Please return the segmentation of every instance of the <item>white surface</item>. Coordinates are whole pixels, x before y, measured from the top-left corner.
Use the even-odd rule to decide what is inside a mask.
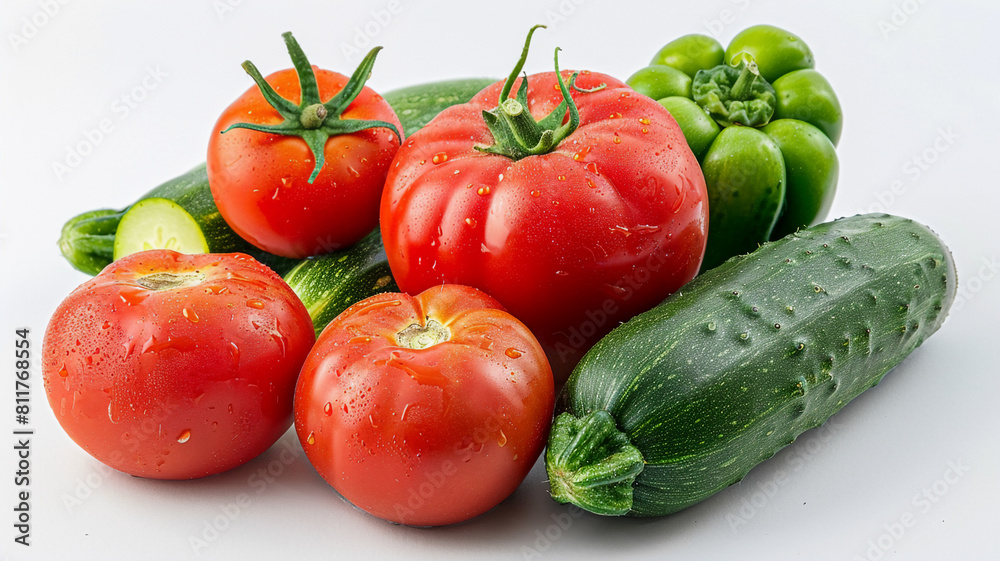
[[[446,559],[495,558],[605,559],[611,557],[698,559],[1000,559],[996,527],[1000,497],[1000,412],[995,340],[1000,299],[997,163],[1000,159],[995,28],[1000,10],[989,2],[776,2],[729,0],[645,3],[571,0],[427,3],[374,1],[296,3],[256,0],[66,3],[50,18],[37,15],[55,0],[3,1],[0,8],[0,183],[1,353],[4,357],[0,420],[6,436],[0,440],[0,551],[9,559],[321,559],[374,558]],[[753,471],[743,482],[682,513],[657,520],[609,519],[575,513],[550,501],[540,463],[513,497],[488,514],[465,524],[428,531],[392,526],[343,504],[308,465],[291,433],[265,456],[227,474],[193,482],[152,482],[110,472],[75,446],[59,428],[45,401],[37,359],[47,319],[60,300],[86,278],[63,262],[55,243],[62,222],[85,209],[124,206],[147,190],[203,161],[209,130],[221,110],[252,83],[238,65],[249,57],[266,73],[290,66],[279,33],[293,30],[314,64],[350,72],[360,58],[343,52],[367,26],[383,50],[370,83],[380,91],[437,79],[508,74],[531,23],[553,23],[537,35],[526,71],[550,70],[552,48],[559,45],[563,67],[595,69],[626,79],[668,41],[690,32],[716,33],[723,44],[747,25],[772,22],[804,37],[842,102],[847,121],[840,144],[841,178],[832,217],[876,209],[878,204],[932,226],[954,250],[964,296],[942,329],[889,376],[831,420]],[[14,543],[13,343],[15,327],[30,327],[34,346],[31,548]],[[115,127],[75,169],[58,179],[52,166],[105,118]],[[142,100],[126,112],[120,98],[141,86],[150,68],[162,74]],[[11,35],[26,35],[24,18],[46,22],[15,50]],[[202,538],[208,546],[195,552],[190,538]],[[929,160],[922,170],[913,158]]]

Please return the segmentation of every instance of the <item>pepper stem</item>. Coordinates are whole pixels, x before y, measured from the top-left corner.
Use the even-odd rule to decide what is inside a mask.
[[[298,105],[278,94],[250,61],[245,61],[242,66],[255,82],[266,101],[284,118],[284,122],[274,125],[265,125],[249,123],[236,123],[223,130],[223,134],[235,128],[242,128],[261,132],[302,138],[313,153],[315,165],[307,182],[313,183],[325,163],[325,144],[330,137],[345,134],[350,134],[372,128],[388,128],[394,133],[398,141],[402,143],[402,136],[395,124],[377,120],[343,119],[342,114],[362,91],[369,76],[380,47],[373,48],[364,58],[343,88],[325,103],[321,100],[315,73],[305,54],[290,31],[282,34],[299,80],[300,90],[300,101]]]
[[[730,91],[730,99],[741,101],[745,101],[753,98],[754,93],[753,88],[755,81],[761,76],[755,61],[751,60],[744,60],[741,64],[739,76]]]

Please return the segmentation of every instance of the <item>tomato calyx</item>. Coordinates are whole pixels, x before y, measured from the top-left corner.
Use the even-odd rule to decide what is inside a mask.
[[[425,325],[415,323],[411,324],[396,334],[396,341],[398,346],[411,349],[425,349],[451,339],[451,332],[447,327],[436,320],[432,319],[428,319]]]
[[[156,291],[173,290],[197,285],[203,282],[206,278],[205,274],[196,271],[182,273],[158,272],[144,275],[136,279],[136,283],[146,289]]]
[[[744,52],[735,56],[732,62],[739,60],[739,67],[725,64],[706,70],[699,70],[692,81],[692,97],[720,126],[725,127],[735,124],[754,127],[765,126],[773,116],[777,102],[776,91],[761,75],[754,59],[750,54]]]
[[[360,119],[345,119],[340,116],[362,91],[369,77],[378,53],[382,47],[375,47],[366,55],[343,88],[325,103],[321,100],[314,71],[305,54],[290,32],[282,34],[299,80],[302,101],[297,105],[283,97],[274,90],[251,61],[245,61],[242,66],[255,82],[267,102],[285,119],[277,125],[265,125],[250,123],[236,123],[223,130],[223,134],[235,128],[243,128],[271,134],[301,137],[309,147],[315,157],[315,165],[308,181],[311,185],[324,165],[326,141],[332,136],[354,133],[371,128],[388,128],[402,141],[401,133],[394,124],[385,121]]]
[[[540,121],[536,121],[528,110],[528,82],[525,74],[514,98],[508,97],[525,63],[534,31],[545,25],[535,25],[529,31],[520,57],[513,70],[505,82],[499,97],[498,106],[491,110],[483,111],[483,117],[494,139],[494,145],[474,148],[481,152],[501,155],[516,160],[532,155],[546,154],[554,150],[558,144],[576,130],[580,121],[578,109],[569,92],[569,87],[581,92],[592,92],[605,88],[605,83],[589,89],[581,89],[575,85],[579,72],[573,73],[567,86],[559,70],[558,56],[559,48],[555,48],[555,71],[563,100],[556,108]],[[568,109],[569,115],[567,122],[562,123]]]

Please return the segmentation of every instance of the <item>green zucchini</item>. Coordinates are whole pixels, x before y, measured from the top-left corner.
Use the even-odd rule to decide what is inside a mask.
[[[194,169],[155,188],[138,199],[163,198],[173,201],[188,211],[202,228],[211,252],[245,252],[282,274],[291,269],[298,261],[275,256],[255,248],[238,237],[223,220],[212,199],[204,163]],[[70,219],[63,226],[59,242],[60,251],[73,267],[87,274],[95,275],[113,261],[116,230],[123,216],[130,207],[121,210],[102,209],[85,212]],[[491,79],[473,78],[429,83],[387,92],[384,96],[399,117],[406,134],[411,134],[423,126],[442,110],[452,105],[466,102],[484,87],[496,81]]]
[[[409,136],[427,124],[444,109],[453,105],[467,102],[477,93],[498,80],[489,78],[466,78],[422,84],[390,91],[382,95],[393,108],[403,126],[404,134]]]
[[[317,337],[327,324],[349,306],[367,297],[383,292],[399,292],[398,288],[391,274],[379,229],[377,228],[358,243],[344,250],[304,260],[284,275],[284,279],[304,304],[312,319]]]
[[[731,260],[701,275],[653,309],[621,325],[591,348],[573,372],[550,436],[546,464],[553,499],[605,515],[658,516],[682,510],[741,480],[750,469],[773,455],[803,432],[818,426],[864,390],[872,386],[940,327],[956,294],[955,262],[936,234],[911,220],[882,214],[851,217],[805,229]]]

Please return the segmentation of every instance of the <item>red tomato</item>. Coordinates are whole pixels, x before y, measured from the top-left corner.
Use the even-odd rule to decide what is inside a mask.
[[[278,275],[243,253],[185,255],[166,250],[151,250],[121,258],[72,292],[57,308],[48,325],[43,345],[43,374],[49,403],[67,434],[86,451],[105,464],[131,475],[162,479],[188,479],[219,473],[247,462],[269,448],[291,425],[294,384],[300,367],[314,340],[313,326],[303,305]]]
[[[446,284],[414,296],[384,292],[349,307],[323,331],[303,367],[295,393],[295,426],[302,446],[317,471],[350,502],[376,516],[397,523],[420,526],[442,525],[462,521],[487,511],[509,496],[526,476],[545,445],[554,403],[553,378],[543,350],[524,325],[505,312],[494,299],[472,288]]]
[[[389,165],[399,146],[399,137],[390,128],[369,128],[355,132],[338,132],[351,120],[375,120],[390,124],[402,131],[398,118],[385,100],[366,85],[340,115],[329,114],[319,128],[310,132],[335,133],[322,143],[325,162],[312,182],[317,157],[298,132],[273,133],[239,127],[223,132],[234,124],[277,125],[286,122],[285,117],[267,101],[257,86],[251,88],[225,110],[214,127],[208,147],[207,172],[213,196],[224,219],[240,236],[259,248],[281,256],[299,258],[325,253],[352,245],[377,226],[379,200]],[[278,93],[296,106],[300,105],[302,91],[296,69],[286,69],[270,75],[265,79]],[[349,78],[338,73],[313,67],[320,100],[329,100],[348,86]]]
[[[585,351],[617,324],[657,304],[697,274],[705,248],[707,232],[707,194],[703,175],[675,120],[662,106],[609,75],[581,72],[576,83],[582,89],[605,87],[589,93],[570,88],[579,112],[579,127],[548,153],[516,159],[479,150],[496,142],[481,113],[496,107],[503,83],[488,87],[464,105],[452,106],[407,140],[398,153],[388,177],[381,208],[382,234],[393,276],[403,291],[414,293],[442,283],[466,284],[488,292],[531,329],[545,348],[560,383]],[[535,120],[548,115],[564,100],[554,71],[528,77],[527,106]]]

